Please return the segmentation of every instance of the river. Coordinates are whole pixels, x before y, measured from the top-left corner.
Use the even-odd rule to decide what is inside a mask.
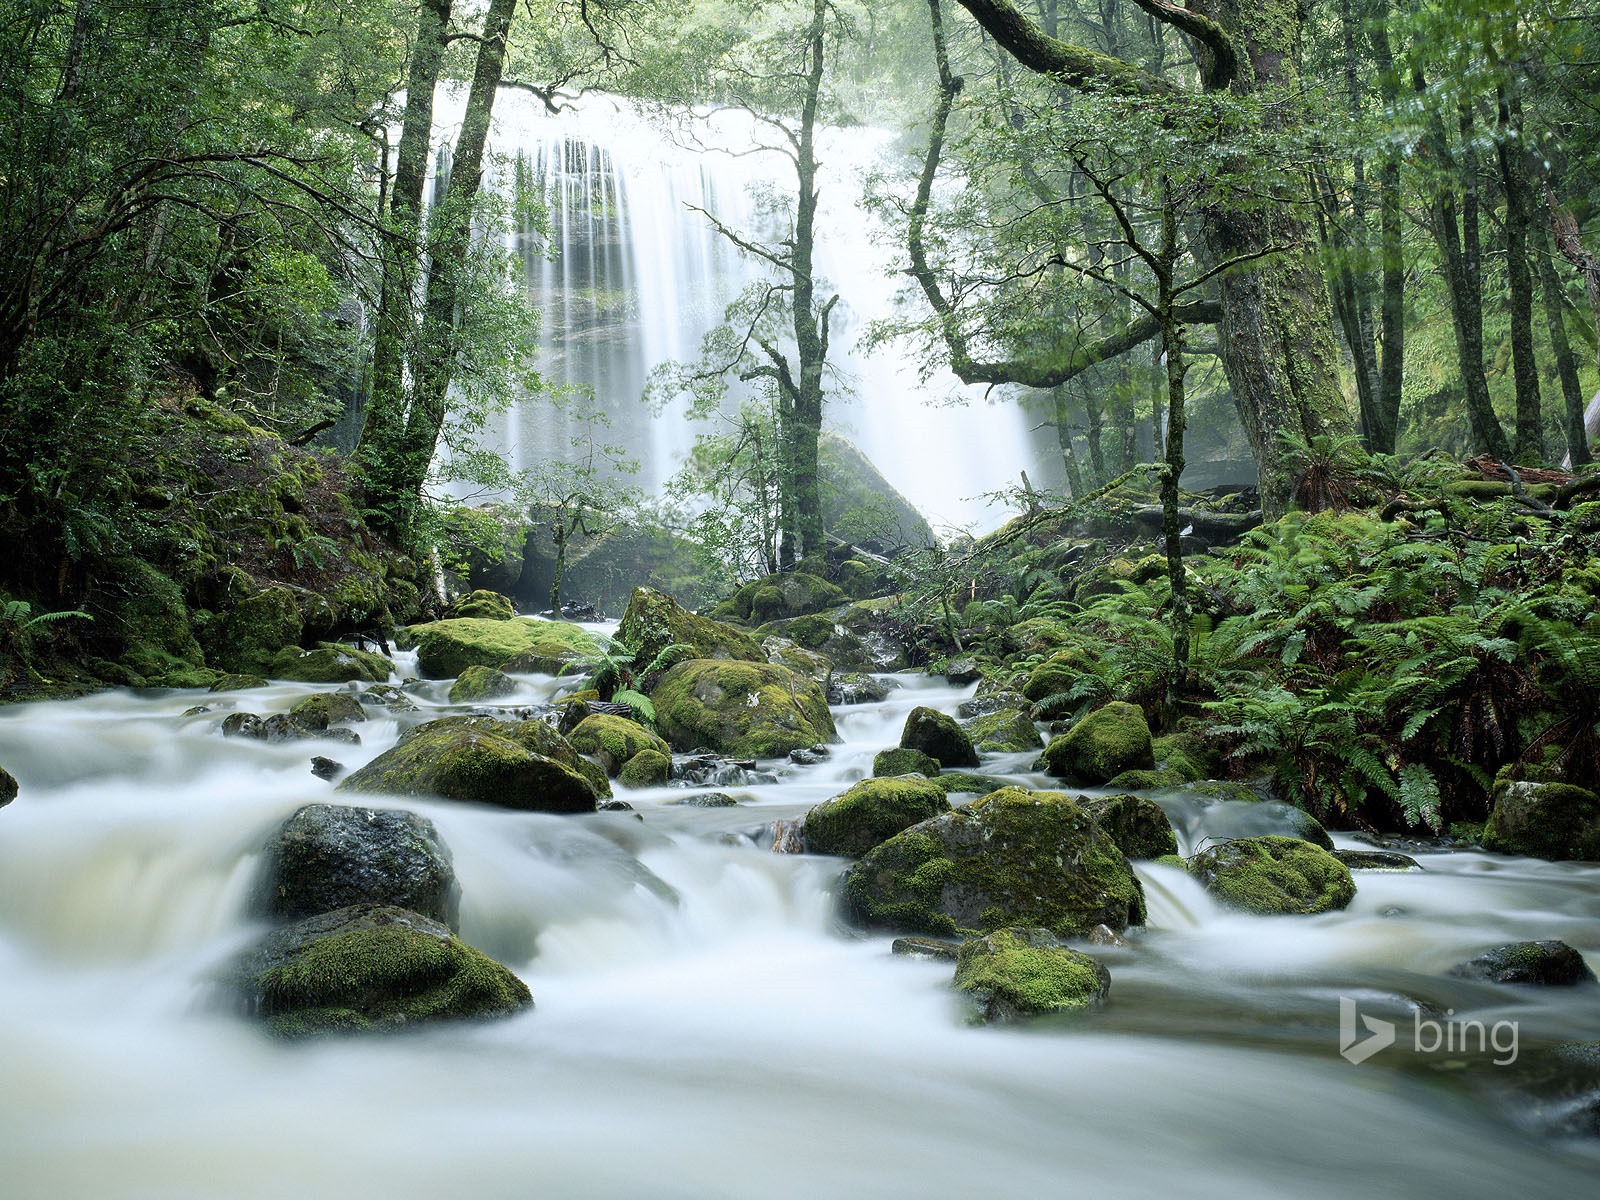
[[[229,1010],[212,977],[265,927],[247,914],[265,839],[298,805],[331,797],[307,765],[314,752],[357,767],[394,742],[398,720],[372,708],[358,747],[316,741],[270,745],[219,736],[229,708],[277,712],[311,688],[291,684],[226,695],[119,692],[0,710],[0,759],[23,783],[20,799],[0,812],[0,1189],[6,1200],[127,1197],[821,1197],[1482,1197],[1591,1195],[1596,1143],[1539,1136],[1518,1104],[1497,1102],[1495,1047],[1429,1051],[1422,1033],[1468,1017],[1515,1033],[1520,1055],[1557,1040],[1600,1038],[1600,989],[1512,989],[1445,978],[1449,966],[1506,940],[1561,937],[1600,964],[1600,867],[1460,853],[1420,853],[1421,873],[1357,873],[1358,895],[1348,911],[1311,918],[1257,918],[1222,911],[1179,869],[1140,864],[1152,918],[1123,948],[1100,949],[1114,977],[1108,1005],[1082,1018],[998,1029],[968,1026],[945,965],[891,956],[889,937],[854,933],[838,922],[832,894],[841,860],[771,853],[767,830],[860,778],[918,702],[952,710],[969,691],[911,678],[885,703],[836,710],[842,741],[825,764],[786,768],[777,783],[732,787],[738,808],[681,807],[678,788],[625,793],[639,812],[560,818],[439,802],[403,802],[434,821],[452,852],[462,891],[461,936],[510,965],[532,988],[537,1008],[507,1020],[361,1040],[276,1044]],[[1340,997],[1399,1026],[1398,1044],[1356,1066],[1339,1054]],[[1204,837],[1216,811],[1186,800],[1171,809],[1187,842]],[[512,703],[547,700],[557,681],[530,676]],[[450,711],[442,684],[412,689],[424,710]],[[986,766],[1047,787],[1021,756]]]

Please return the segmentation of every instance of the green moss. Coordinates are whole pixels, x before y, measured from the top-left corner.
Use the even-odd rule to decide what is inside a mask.
[[[1446,490],[1455,496],[1477,500],[1497,499],[1511,494],[1510,484],[1506,482],[1482,479],[1465,479],[1448,484]]]
[[[1187,782],[1185,776],[1178,771],[1162,769],[1163,770],[1128,770],[1120,773],[1107,782],[1108,786],[1127,791],[1156,791],[1177,789]]]
[[[1151,733],[1143,712],[1137,705],[1112,701],[1075,723],[1066,733],[1052,740],[1044,752],[1046,767],[1050,774],[1090,783],[1105,783],[1125,770],[1154,768]]]
[[[301,1037],[333,1033],[387,1030],[418,1023],[499,1016],[530,1006],[533,1000],[525,984],[504,967],[423,918],[407,921],[402,916],[387,924],[353,928],[310,939],[282,961],[259,972],[251,981],[269,1030],[280,1037]],[[376,909],[378,913],[404,913],[397,909]]]
[[[1206,848],[1190,860],[1190,871],[1205,884],[1207,891],[1231,907],[1258,914],[1312,914],[1345,908],[1355,896],[1355,884],[1347,867],[1326,850],[1302,839],[1271,836],[1235,839]]]
[[[260,676],[244,674],[224,674],[209,686],[209,691],[216,692],[246,690],[264,687],[268,686],[268,681]]]
[[[668,595],[649,588],[636,588],[630,598],[617,632],[617,640],[634,650],[637,662],[643,667],[670,644],[693,645],[699,658],[763,662],[765,657],[756,641],[747,634],[730,626],[689,612]]]
[[[945,772],[930,780],[943,790],[947,796],[954,794],[967,794],[986,795],[1007,786],[1014,786],[1003,780],[988,776],[962,772]]]
[[[333,693],[319,693],[301,700],[290,709],[290,715],[302,724],[318,729],[325,729],[331,725],[350,722],[362,722],[366,720],[365,710],[358,699],[350,693],[337,692]]]
[[[1070,626],[1064,621],[1041,617],[1021,621],[1005,630],[1002,636],[1003,643],[1008,650],[1022,658],[1038,654],[1051,654],[1070,645],[1073,639]]]
[[[248,596],[225,613],[220,626],[220,634],[210,649],[210,658],[214,665],[225,671],[248,674],[271,675],[275,657],[285,648],[298,646],[305,625],[294,593],[284,586],[270,586]]]
[[[1036,703],[1052,695],[1069,692],[1088,670],[1083,653],[1076,648],[1057,652],[1030,672],[1021,687],[1021,693],[1027,699]]]
[[[941,766],[938,760],[920,750],[898,747],[880,751],[874,758],[873,777],[891,777],[916,773],[932,778],[940,774]]]
[[[426,679],[458,678],[469,666],[482,666],[504,671],[555,674],[569,661],[599,653],[601,647],[597,637],[569,623],[521,618],[506,620],[475,618],[462,618],[409,627],[418,653],[418,669]]]
[[[515,607],[508,597],[492,591],[480,589],[452,601],[446,611],[446,617],[453,619],[479,619],[509,621],[515,618]]]
[[[287,647],[277,653],[268,665],[268,673],[272,678],[309,683],[334,683],[360,681],[381,683],[387,681],[394,672],[393,664],[384,656],[335,643],[322,642],[307,651],[298,647]]]
[[[1163,809],[1151,799],[1123,794],[1109,797],[1083,798],[1083,805],[1129,859],[1150,859],[1176,854],[1177,848],[1175,833]]]
[[[1123,853],[1080,803],[1064,794],[1005,787],[951,812],[926,820],[872,849],[848,871],[842,888],[847,911],[860,923],[914,932],[978,934],[1009,925],[1040,926],[1062,936],[1081,936],[1100,923],[1118,930],[1145,920],[1144,894]]]
[[[1026,714],[1015,710],[1004,710],[992,714],[976,718],[966,724],[966,729],[975,749],[981,752],[1012,753],[1038,749],[1044,743],[1038,730]]]
[[[1176,772],[1184,782],[1203,780],[1210,777],[1214,756],[1199,737],[1191,733],[1181,732],[1154,739],[1152,745],[1153,758],[1158,769]]]
[[[843,793],[812,808],[805,817],[804,834],[806,849],[812,853],[857,856],[911,826],[947,810],[948,804],[944,790],[928,780],[912,776],[861,780]]]
[[[659,730],[671,746],[680,750],[703,748],[740,757],[777,757],[801,748],[834,740],[837,734],[824,696],[817,683],[775,663],[697,659],[677,665],[660,680],[652,695]]]
[[[500,698],[512,694],[516,689],[517,683],[498,669],[480,665],[471,665],[464,670],[450,689],[448,697],[451,703],[472,703]]]
[[[1150,861],[1161,865],[1176,868],[1188,872],[1190,864],[1183,858],[1175,853],[1160,856]]]
[[[954,986],[975,1001],[983,1021],[1003,1021],[1043,1014],[1080,1011],[1102,1002],[1109,989],[1109,975],[1103,965],[1087,955],[1059,945],[1047,930],[1006,928],[964,943],[958,952]]]
[[[630,757],[617,776],[618,782],[627,787],[633,788],[655,786],[666,783],[670,777],[671,759],[669,754],[646,747]]]
[[[1565,783],[1510,780],[1497,785],[1492,809],[1482,832],[1481,843],[1486,850],[1558,860],[1600,860],[1600,794]]]
[[[610,794],[603,771],[591,763],[586,765],[598,776],[600,787],[583,769],[529,749],[517,736],[522,727],[466,723],[447,718],[414,728],[395,746],[339,783],[337,790],[359,794],[432,795],[454,800],[476,801],[524,811],[571,812],[594,811],[597,799]]]
[[[577,752],[595,757],[608,774],[614,776],[641,751],[648,749],[670,759],[670,749],[666,742],[637,722],[611,714],[593,714],[581,720],[568,736],[568,740]]]

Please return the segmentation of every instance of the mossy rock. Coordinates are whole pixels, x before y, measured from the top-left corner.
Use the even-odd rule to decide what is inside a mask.
[[[171,578],[148,563],[134,558],[116,558],[106,565],[106,584],[90,605],[99,618],[97,626],[114,635],[122,647],[121,665],[154,686],[193,686],[199,672],[204,671],[202,651],[193,630],[183,591]],[[214,680],[216,672],[208,672],[202,687]]]
[[[1022,621],[1005,629],[1001,636],[1004,648],[1015,655],[1024,658],[1041,654],[1052,654],[1070,645],[1074,641],[1071,627],[1065,622],[1051,618],[1039,617]]]
[[[621,769],[617,777],[619,783],[630,788],[657,786],[664,784],[670,779],[672,761],[668,753],[646,748],[633,755]]]
[[[847,872],[843,885],[844,904],[851,919],[866,926],[940,935],[980,935],[1009,925],[1041,926],[1062,937],[1082,936],[1101,923],[1117,931],[1145,921],[1145,900],[1138,878],[1113,840],[1078,801],[1064,794],[1007,787],[907,829],[871,850]]]
[[[1090,670],[1082,650],[1072,648],[1057,652],[1030,672],[1021,687],[1021,694],[1028,700],[1036,703],[1052,695],[1068,692]]]
[[[516,617],[515,607],[510,597],[485,589],[478,589],[455,599],[447,606],[444,615],[447,619],[480,619],[510,621]]]
[[[430,820],[408,811],[313,804],[300,808],[280,826],[266,846],[266,863],[258,893],[260,911],[270,918],[292,921],[362,903],[390,905],[416,912],[456,929],[459,892],[448,851]]]
[[[446,926],[423,915],[393,906],[360,904],[312,917],[271,934],[235,966],[234,981],[244,1010],[263,1020],[271,1034],[287,1038],[397,1030],[415,1024],[505,1016],[533,1005],[526,985],[502,965],[460,941]]]
[[[1130,792],[1147,791],[1170,791],[1181,788],[1187,781],[1184,775],[1178,771],[1167,769],[1135,770],[1123,771],[1107,782],[1107,786]]]
[[[559,731],[541,719],[524,720],[506,727],[490,718],[468,718],[463,719],[478,728],[509,729],[509,736],[530,753],[551,759],[577,773],[586,780],[599,799],[611,796],[610,780],[604,768],[583,754]]]
[[[347,692],[320,693],[304,698],[291,707],[288,714],[298,723],[312,729],[326,729],[331,725],[353,722],[365,722],[367,718],[364,708],[356,696]]]
[[[1326,850],[1300,838],[1269,836],[1237,839],[1212,845],[1191,858],[1190,870],[1209,893],[1230,907],[1262,915],[1319,913],[1346,908],[1355,895],[1355,884],[1347,867]]]
[[[1079,797],[1085,807],[1129,859],[1153,859],[1176,854],[1178,849],[1175,832],[1161,805],[1147,798],[1126,794],[1105,797]]]
[[[1262,796],[1248,783],[1232,780],[1203,779],[1197,782],[1176,785],[1168,790],[1168,794],[1184,797],[1200,797],[1221,801],[1230,801],[1254,804],[1263,802]],[[1307,838],[1314,841],[1319,839]]]
[[[504,724],[493,728],[445,719],[415,727],[395,746],[339,783],[337,790],[350,793],[435,796],[453,800],[480,802],[523,811],[568,812],[594,812],[599,798],[609,794],[609,785],[600,790],[582,770],[530,749],[517,738],[518,728]],[[604,772],[590,764],[604,784]]]
[[[975,1003],[978,1019],[986,1023],[1005,1023],[1036,1016],[1082,1011],[1103,1002],[1110,989],[1110,974],[1104,965],[1088,955],[1062,945],[1053,933],[1043,928],[1005,928],[963,943],[958,950],[954,986]]]
[[[249,690],[268,686],[268,680],[261,676],[249,674],[224,674],[210,685],[208,690],[215,692]]]
[[[904,724],[899,744],[901,748],[919,750],[938,761],[942,767],[956,768],[978,766],[978,757],[967,731],[951,716],[925,706],[918,706],[909,713]]]
[[[1451,976],[1496,983],[1547,986],[1571,986],[1596,983],[1596,977],[1579,951],[1558,939],[1515,943],[1493,948],[1449,970]]]
[[[388,681],[395,671],[392,662],[384,656],[335,643],[323,642],[309,649],[286,647],[274,656],[268,668],[269,676],[276,679],[308,683],[337,683],[358,681],[382,683]]]
[[[1565,783],[1517,781],[1502,781],[1495,789],[1493,806],[1483,832],[1481,845],[1487,850],[1558,860],[1600,861],[1600,794]]]
[[[473,665],[511,672],[555,674],[571,661],[599,653],[602,645],[594,635],[570,623],[522,618],[509,619],[461,618],[408,627],[418,654],[418,669],[424,677],[434,679],[457,678]]]
[[[848,600],[845,592],[839,587],[815,574],[802,570],[768,575],[743,586],[715,614],[761,623],[814,613],[838,606]]]
[[[948,810],[945,790],[921,776],[863,779],[846,791],[812,808],[804,819],[803,831],[807,852],[857,857],[904,829]]]
[[[672,747],[679,750],[702,748],[740,758],[776,757],[836,739],[836,730],[823,693],[817,683],[779,665],[754,661],[699,659],[679,664],[662,677],[653,694],[658,729]]]
[[[14,801],[19,793],[19,783],[14,776],[3,767],[0,767],[0,808]]]
[[[451,687],[447,697],[451,703],[477,703],[504,697],[516,692],[517,682],[509,676],[494,668],[480,665],[473,665],[466,668]]]
[[[1016,710],[1005,710],[971,720],[964,725],[973,746],[978,752],[1015,753],[1039,749],[1043,742],[1038,730],[1027,714]]]
[[[566,737],[575,750],[596,759],[609,776],[615,777],[639,752],[648,749],[668,758],[670,765],[670,748],[664,740],[633,720],[610,714],[593,714],[581,720]]]
[[[989,776],[962,772],[946,772],[930,780],[940,787],[947,796],[959,794],[971,794],[982,796],[1009,786],[1016,786],[1006,781]]]
[[[617,632],[617,640],[634,650],[636,663],[646,667],[667,645],[682,644],[694,647],[697,658],[763,662],[767,658],[754,638],[735,627],[688,612],[670,596],[652,588],[634,588]]]
[[[767,660],[789,668],[816,681],[826,686],[833,672],[833,666],[827,656],[801,647],[791,639],[774,636],[762,639],[761,647]]]
[[[209,650],[208,658],[213,666],[230,673],[273,676],[274,660],[281,650],[298,647],[304,628],[304,621],[294,593],[286,586],[267,587],[239,601],[225,611]]]
[[[775,635],[789,639],[804,648],[824,654],[839,672],[884,672],[898,670],[908,666],[904,648],[896,638],[879,628],[882,621],[880,601],[862,601],[821,613],[774,621],[763,625],[754,632],[758,641]]]
[[[878,752],[874,757],[873,777],[892,777],[916,773],[932,779],[940,774],[941,766],[938,760],[920,750],[897,747]]]
[[[1152,750],[1157,769],[1177,772],[1184,782],[1204,780],[1210,776],[1216,765],[1216,756],[1200,737],[1190,732],[1179,732],[1153,739]]]
[[[1046,768],[1050,774],[1088,784],[1105,784],[1125,770],[1152,769],[1154,765],[1152,738],[1143,710],[1136,705],[1123,702],[1111,702],[1080,719],[1063,734],[1053,739],[1044,751]]]

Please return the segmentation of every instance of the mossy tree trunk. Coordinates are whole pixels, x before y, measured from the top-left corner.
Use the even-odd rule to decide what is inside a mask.
[[[1286,508],[1292,487],[1279,435],[1287,432],[1306,440],[1319,435],[1349,433],[1354,419],[1341,392],[1326,282],[1316,262],[1304,214],[1307,198],[1286,184],[1276,184],[1264,203],[1247,208],[1221,204],[1201,214],[1204,234],[1211,260],[1238,264],[1220,277],[1220,345],[1223,364],[1258,467],[1264,509],[1272,516]],[[1267,134],[1297,122],[1302,8],[1299,0],[1197,0],[1189,9],[1160,0],[1138,0],[1147,14],[1193,38],[1206,92],[1225,90],[1263,99]],[[1135,95],[1170,96],[1181,94],[1177,86],[1128,62],[1049,37],[1007,0],[959,0],[993,38],[1026,67],[1072,86],[1096,86]]]
[[[1546,456],[1542,430],[1540,388],[1534,347],[1532,274],[1529,264],[1529,233],[1533,220],[1534,203],[1528,170],[1523,155],[1520,104],[1502,83],[1497,89],[1497,160],[1505,196],[1505,234],[1512,358],[1516,401],[1513,456],[1518,463],[1542,463]]]

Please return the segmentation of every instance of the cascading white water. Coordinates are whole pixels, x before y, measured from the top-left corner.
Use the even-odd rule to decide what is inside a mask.
[[[1177,868],[1142,865],[1151,918],[1126,949],[1097,948],[1114,973],[1109,1005],[1083,1019],[1009,1031],[966,1028],[944,965],[892,957],[887,935],[850,933],[838,920],[833,893],[839,860],[769,852],[762,833],[860,778],[918,703],[951,711],[968,692],[908,676],[884,702],[835,710],[841,739],[822,765],[778,768],[778,782],[736,788],[737,808],[680,807],[673,787],[629,792],[639,812],[560,818],[418,799],[393,802],[432,818],[452,853],[462,890],[461,933],[529,981],[538,1009],[485,1025],[305,1046],[272,1044],[218,1001],[215,972],[264,929],[249,909],[266,835],[298,805],[331,797],[306,764],[319,751],[357,767],[394,742],[402,722],[373,709],[360,745],[225,741],[216,728],[228,709],[285,710],[305,688],[285,685],[230,695],[109,693],[79,701],[0,710],[0,758],[22,781],[22,796],[0,815],[0,1192],[9,1200],[322,1196],[800,1197],[1049,1195],[1271,1197],[1585,1195],[1597,1151],[1535,1139],[1455,1085],[1462,1073],[1394,1051],[1358,1067],[1337,1056],[1338,996],[1398,1019],[1447,1009],[1520,1022],[1526,1044],[1600,1035],[1592,989],[1509,989],[1447,978],[1445,968],[1487,945],[1527,937],[1562,937],[1594,958],[1600,950],[1600,868],[1467,854],[1424,854],[1421,874],[1363,874],[1351,909],[1314,918],[1263,918],[1223,911]],[[1215,807],[1200,799],[1173,808],[1190,841],[1208,836]],[[451,709],[440,684],[410,684],[418,719]],[[569,681],[523,676],[515,703],[539,703]],[[1042,787],[1021,755],[984,764]]]
[[[511,235],[533,302],[543,315],[539,369],[555,385],[590,389],[615,424],[609,434],[642,463],[642,484],[654,491],[678,467],[701,427],[687,420],[682,403],[654,416],[640,403],[646,377],[661,362],[694,360],[704,333],[721,320],[723,309],[746,285],[763,277],[761,264],[717,233],[700,209],[755,241],[776,238],[760,196],[793,192],[793,168],[778,152],[750,152],[772,137],[746,114],[722,111],[682,123],[672,134],[620,99],[596,95],[570,101],[555,115],[527,96],[501,96],[490,146],[500,159],[489,181],[502,189],[519,180],[541,198],[549,214],[548,238],[527,226]],[[820,138],[819,276],[842,297],[833,317],[831,359],[837,370],[825,413],[825,426],[854,440],[892,484],[936,526],[995,525],[1003,517],[977,498],[1015,481],[1020,470],[1037,468],[1021,409],[962,386],[946,371],[920,381],[915,367],[893,346],[868,354],[858,344],[870,321],[890,316],[901,284],[894,251],[876,242],[871,220],[858,205],[866,175],[888,150],[889,135],[870,129],[829,129]],[[520,403],[500,429],[500,449],[520,468],[548,456],[566,456],[583,427],[543,400]],[[448,131],[460,101],[441,93],[442,130]]]

